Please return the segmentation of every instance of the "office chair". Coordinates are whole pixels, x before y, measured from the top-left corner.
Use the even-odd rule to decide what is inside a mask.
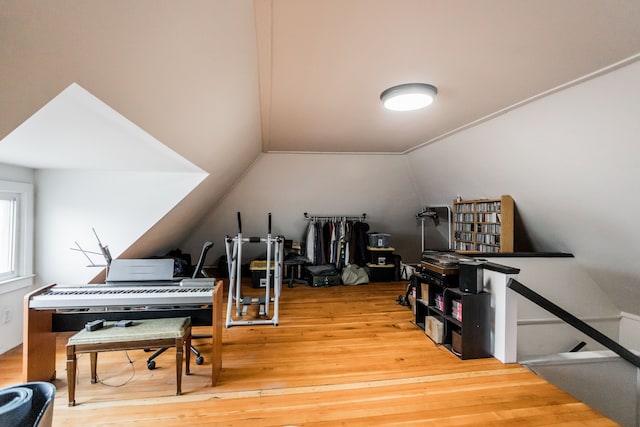
[[[191,278],[207,277],[206,273],[203,269],[205,260],[208,252],[215,243],[208,241],[203,244],[203,246],[198,261],[192,272]],[[156,365],[154,359],[168,349],[166,348],[159,349],[147,359],[147,366],[149,370],[155,369]],[[194,345],[190,345],[191,352],[196,356],[195,360],[197,365],[200,365],[204,363],[204,359]],[[197,339],[212,338],[212,335],[192,335],[192,339]]]
[[[283,279],[283,282],[288,282],[288,287],[292,288],[294,283],[308,284],[307,280],[301,277],[305,266],[311,262],[307,257],[300,255],[300,248],[293,248],[293,241],[285,239],[284,242],[284,259],[283,263],[289,270],[289,277]]]

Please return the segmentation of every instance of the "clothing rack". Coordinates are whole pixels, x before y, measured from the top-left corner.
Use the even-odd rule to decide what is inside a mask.
[[[367,233],[369,226],[365,221],[366,213],[359,215],[310,215],[305,211],[304,216],[308,224],[303,239],[305,248],[304,253],[312,265],[334,264],[336,268],[341,269],[346,265],[353,263],[363,266],[367,261],[366,245],[368,240]]]
[[[365,213],[358,215],[309,215],[306,211],[304,214],[305,220],[310,221],[320,221],[343,220],[352,220],[359,221],[363,222],[366,218],[367,214]]]

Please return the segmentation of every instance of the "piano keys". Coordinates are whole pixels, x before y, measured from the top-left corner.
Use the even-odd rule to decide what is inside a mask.
[[[194,286],[164,285],[156,286],[147,284],[139,286],[114,286],[104,285],[61,286],[57,285],[47,289],[33,297],[29,302],[29,307],[35,309],[66,309],[108,307],[119,307],[170,306],[181,306],[210,304],[212,300],[214,282],[212,281],[210,286]]]

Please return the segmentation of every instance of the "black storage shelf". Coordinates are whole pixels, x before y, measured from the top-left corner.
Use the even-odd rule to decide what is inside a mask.
[[[454,354],[462,359],[470,359],[491,357],[490,338],[490,294],[485,292],[477,294],[467,293],[458,289],[429,281],[424,281],[428,286],[427,295],[422,295],[420,283],[422,283],[419,276],[419,284],[417,292],[416,313],[415,323],[419,328],[425,329],[425,316],[433,316],[443,323],[443,331],[442,344]],[[453,315],[452,307],[454,300],[458,300],[462,305],[462,321],[457,320]],[[444,312],[438,308],[435,301],[437,294],[442,294],[444,303]]]

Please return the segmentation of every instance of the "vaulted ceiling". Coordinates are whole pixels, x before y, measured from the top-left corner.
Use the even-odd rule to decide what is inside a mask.
[[[218,158],[200,147],[225,137],[230,124],[260,118],[262,152],[380,152],[401,153],[614,66],[640,53],[640,1],[564,0],[520,1],[504,0],[466,1],[404,0],[369,1],[365,0],[145,1],[114,1],[106,2],[67,0],[54,2],[4,0],[0,13],[2,62],[2,104],[0,108],[0,138],[4,136],[74,81],[173,149],[208,171]],[[384,111],[378,95],[389,86],[409,82],[425,82],[439,87],[437,102],[425,109],[409,113]],[[255,22],[247,27],[246,12],[254,8]]]
[[[564,0],[524,1],[520,0],[460,1],[402,0],[398,1],[338,0],[318,1],[277,0],[255,2],[259,54],[263,146],[265,151],[356,152],[402,152],[582,78],[640,52],[640,1]],[[391,86],[412,81],[434,84],[439,90],[436,102],[426,109],[408,113],[385,111],[379,101],[380,92]]]

